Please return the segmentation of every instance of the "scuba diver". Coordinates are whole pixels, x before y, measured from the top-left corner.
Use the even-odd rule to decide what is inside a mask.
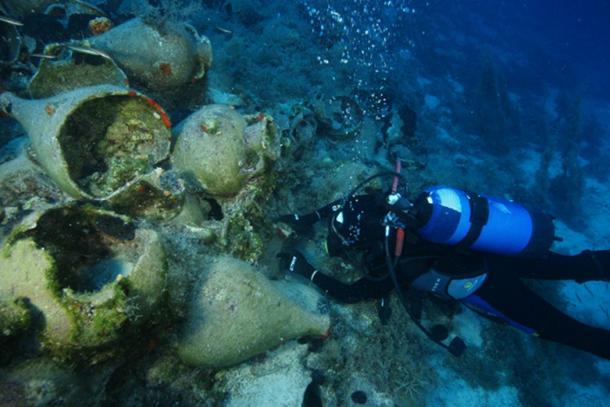
[[[291,225],[300,236],[321,219],[329,218],[327,249],[330,256],[345,255],[355,249],[361,253],[367,275],[350,284],[346,284],[318,270],[297,250],[285,250],[278,254],[281,269],[304,277],[337,301],[348,303],[377,299],[380,319],[384,322],[389,317],[388,296],[393,290],[413,321],[430,339],[457,357],[465,350],[465,343],[458,337],[448,340],[448,329],[442,325],[426,328],[412,304],[407,303],[406,294],[414,290],[452,301],[457,301],[490,319],[508,324],[526,333],[588,352],[610,360],[610,331],[584,324],[558,310],[528,287],[521,279],[592,281],[610,281],[610,250],[596,251],[586,250],[575,256],[557,254],[549,250],[556,238],[552,217],[530,210],[515,202],[467,192],[446,186],[429,187],[411,202],[396,191],[400,176],[398,171],[378,174],[364,181],[344,198],[305,215],[284,215],[278,220]],[[381,176],[393,176],[392,192],[355,195],[357,191],[372,179]]]

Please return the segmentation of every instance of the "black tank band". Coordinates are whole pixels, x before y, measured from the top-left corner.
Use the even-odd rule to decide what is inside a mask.
[[[489,217],[489,204],[487,199],[475,194],[467,193],[468,199],[470,206],[470,220],[471,226],[465,237],[459,242],[457,246],[464,249],[470,248],[470,247],[479,237],[483,228],[487,224]]]

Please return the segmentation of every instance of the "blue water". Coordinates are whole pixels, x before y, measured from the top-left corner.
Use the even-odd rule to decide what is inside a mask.
[[[576,1],[394,0],[366,1],[297,0],[293,1],[241,0],[99,0],[91,2],[105,10],[116,26],[137,15],[188,23],[210,39],[215,59],[205,81],[169,95],[142,86],[139,90],[160,100],[175,125],[204,104],[230,101],[242,115],[264,112],[275,118],[283,144],[275,190],[262,205],[264,216],[251,223],[260,228],[267,253],[258,260],[263,269],[275,267],[275,252],[280,248],[271,223],[278,214],[309,211],[341,197],[367,175],[394,168],[394,157],[401,157],[409,194],[430,184],[444,184],[520,202],[554,215],[560,240],[552,248],[566,254],[610,247],[610,160],[610,2],[603,0]],[[489,321],[467,310],[457,311],[441,303],[424,312],[429,325],[439,320],[467,342],[467,353],[458,359],[432,344],[415,328],[394,298],[391,323],[382,326],[373,303],[343,305],[330,299],[331,339],[307,345],[306,351],[268,367],[278,353],[264,355],[239,367],[213,370],[196,369],[180,364],[172,345],[183,320],[167,321],[136,357],[93,368],[98,378],[81,387],[94,386],[99,405],[241,405],[231,400],[250,400],[251,405],[299,405],[442,406],[523,405],[604,406],[610,398],[610,362],[584,352],[553,344]],[[532,284],[551,303],[587,324],[610,329],[608,282]],[[36,52],[49,40],[65,41],[87,37],[86,23],[70,24],[41,14],[18,17],[26,23],[22,32],[38,40]],[[177,251],[169,256],[170,267],[187,263],[184,258],[205,245],[192,233],[155,219],[146,224],[172,236]],[[27,82],[39,64],[34,57],[18,66],[1,66],[1,88],[27,97]],[[10,198],[2,193],[2,239],[37,200],[31,197]],[[87,270],[92,289],[99,289],[125,272],[125,264],[109,259]],[[14,122],[0,118],[0,166],[15,157],[13,145],[25,132]],[[360,273],[338,262],[329,262],[320,246],[309,254],[341,279],[357,277]],[[201,216],[218,221],[228,201],[206,197],[211,203]],[[306,379],[290,381],[288,386],[264,380],[271,373],[298,372]],[[186,103],[185,95],[195,89],[196,103]],[[326,230],[321,227],[315,236],[322,242]],[[65,383],[58,379],[54,384],[67,393]],[[62,397],[51,394],[49,404]]]

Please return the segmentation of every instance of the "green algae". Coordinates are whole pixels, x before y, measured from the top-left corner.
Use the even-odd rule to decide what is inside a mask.
[[[70,175],[83,190],[94,196],[106,196],[135,178],[151,171],[158,160],[164,158],[162,152],[157,151],[160,140],[169,140],[170,134],[158,112],[140,98],[128,96],[113,96],[87,101],[74,113],[68,117],[59,137]]]
[[[44,319],[44,325],[38,335],[40,344],[57,359],[78,361],[90,364],[96,364],[122,353],[129,338],[135,336],[141,327],[161,318],[160,305],[165,302],[166,264],[163,248],[156,233],[145,229],[137,230],[128,220],[90,206],[69,206],[49,210],[38,218],[35,227],[22,226],[11,235],[0,259],[0,277],[4,283],[0,286],[0,296],[14,295],[29,298],[31,305]],[[134,265],[125,268],[125,274],[100,276],[94,266],[105,259],[124,259],[125,263]]]
[[[4,298],[0,298],[0,344],[1,344],[10,338],[18,335],[24,332],[31,324],[32,316],[30,311],[27,306],[25,299],[21,298],[14,299]]]
[[[271,116],[261,113],[256,115],[240,116],[231,106],[219,105],[210,105],[203,108],[189,117],[179,127],[176,147],[172,154],[172,162],[193,190],[201,190],[216,201],[222,209],[222,219],[209,221],[220,225],[220,235],[216,241],[220,249],[250,262],[256,262],[260,257],[264,248],[264,240],[261,232],[265,223],[262,205],[269,197],[274,189],[277,177],[273,169],[274,162],[280,158],[280,143],[279,134]],[[196,213],[190,200],[190,213]],[[184,214],[184,219],[189,219],[188,214]]]
[[[28,86],[28,91],[31,97],[37,99],[47,98],[64,92],[83,87],[105,84],[112,84],[118,86],[127,86],[127,77],[112,61],[100,56],[72,53],[71,58],[57,60],[43,59],[40,63],[38,70],[31,80]],[[62,56],[61,51],[64,45],[50,44],[45,49],[45,54]]]
[[[177,216],[181,209],[184,203],[184,197],[163,189],[146,180],[142,179],[131,186],[125,191],[118,194],[110,198],[107,203],[108,208],[119,213],[135,217],[150,219],[162,220]]]
[[[72,326],[69,313],[61,304],[57,295],[59,284],[54,278],[57,270],[53,258],[48,252],[39,249],[32,238],[16,240],[10,247],[5,247],[5,251],[0,258],[0,279],[4,282],[0,287],[0,295],[5,296],[13,295],[21,297],[28,298],[33,308],[41,312],[44,316],[45,329],[40,333],[40,340],[51,348],[58,343],[68,342],[72,334]]]

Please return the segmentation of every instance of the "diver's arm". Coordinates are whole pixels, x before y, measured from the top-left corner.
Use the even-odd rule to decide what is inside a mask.
[[[290,214],[279,217],[279,221],[292,225],[298,232],[301,229],[306,230],[314,224],[319,221],[330,216],[341,203],[343,200],[337,200],[328,204],[309,213],[300,215],[298,214]]]
[[[300,215],[298,214],[290,214],[279,217],[280,221],[293,225],[298,224],[312,224],[320,220],[327,218],[336,212],[341,211],[346,200],[342,198],[332,202],[309,213]],[[381,193],[370,193],[354,196],[350,198],[356,201],[361,200],[368,209],[381,205],[385,205],[385,196]]]
[[[336,279],[319,272],[311,275],[311,281],[323,291],[336,300],[343,303],[354,303],[367,300],[382,298],[391,292],[394,287],[392,282],[388,277],[380,280],[372,280],[366,276],[350,284],[346,284]]]
[[[344,283],[319,271],[309,264],[301,253],[295,251],[291,253],[282,253],[278,254],[280,261],[280,267],[289,273],[293,273],[301,276],[309,280],[327,294],[340,302],[347,303],[354,303],[366,300],[382,298],[391,291],[394,287],[390,278],[372,279],[368,277],[364,277],[350,284]]]

